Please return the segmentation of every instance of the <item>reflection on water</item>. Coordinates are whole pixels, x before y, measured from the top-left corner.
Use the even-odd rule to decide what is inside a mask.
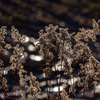
[[[40,61],[44,58],[41,56],[30,55],[30,58],[31,60]]]
[[[31,45],[29,45],[28,48],[29,51],[35,51],[36,50],[35,46]]]
[[[25,43],[29,42],[29,38],[30,37],[26,36],[25,41]]]
[[[51,92],[58,92],[59,91],[57,86],[52,89],[53,91]],[[62,85],[61,87],[60,85],[60,91],[64,90],[63,89]]]
[[[26,36],[26,39],[24,44],[23,44],[25,47],[26,43],[28,44],[25,49],[25,51],[27,48],[27,51],[26,50],[25,52],[23,56],[22,56],[20,61],[24,63],[25,63],[25,60],[24,56],[25,54],[25,57],[29,57],[32,61],[36,61],[38,63],[43,60],[43,57],[41,55],[33,53],[33,51],[35,52],[37,50],[35,46],[35,45],[39,43],[40,42],[36,39],[35,38]],[[39,81],[40,88],[43,90],[41,94],[39,95],[39,99],[42,100],[47,97],[46,88],[45,73],[37,73],[37,76],[38,80],[42,80],[43,81]],[[20,88],[18,83],[17,86],[14,84],[16,83],[12,83],[7,86],[13,90],[9,90],[8,95],[12,97],[16,95],[17,96],[19,96],[19,100],[23,100],[21,98],[20,92]],[[64,85],[60,86],[60,91],[62,91],[64,87],[65,89],[67,86],[68,85],[66,84],[71,85],[75,83],[79,80],[79,77],[75,77],[71,79],[62,78],[61,80],[61,84],[62,82],[63,84]],[[50,92],[56,92],[54,93],[58,92],[58,89],[56,80],[54,79],[55,78],[51,79],[51,84],[54,86],[50,87]],[[62,71],[64,71],[64,66],[63,61],[61,66],[61,62],[57,62],[54,68],[54,66],[53,65],[52,70],[53,71],[55,71],[55,67],[56,67],[56,70],[60,72],[62,68]],[[1,70],[1,74],[4,75],[8,75],[8,74],[10,70],[10,66],[6,66],[4,70]],[[100,85],[99,85],[95,87],[95,91],[96,93],[100,93]],[[7,56],[11,54],[12,53],[7,50],[5,52],[6,57]],[[4,94],[1,90],[0,92],[0,96],[3,98],[5,98]],[[95,43],[94,45],[95,47],[99,47],[99,43]],[[72,59],[70,58],[71,59],[67,59],[70,65]],[[28,81],[30,77],[29,78],[28,76],[26,80]],[[12,78],[8,76],[8,79]],[[77,96],[81,96],[81,94],[80,94]],[[29,100],[33,100],[31,99],[26,99]],[[26,52],[30,52],[31,53],[28,53]],[[58,81],[59,83],[59,78]],[[16,87],[16,91],[15,90]],[[14,98],[12,99],[14,100]]]

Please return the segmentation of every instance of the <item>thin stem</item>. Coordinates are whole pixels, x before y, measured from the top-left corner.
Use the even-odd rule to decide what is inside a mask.
[[[49,95],[48,86],[48,82],[46,73],[45,72],[46,80],[46,84],[47,92],[48,100],[49,100]]]
[[[49,84],[50,82],[50,87],[51,87],[51,73],[50,76],[50,81]],[[50,68],[50,73],[51,71],[51,66]],[[50,88],[48,88],[50,89],[52,88]],[[49,90],[49,92],[50,92],[50,91]]]
[[[74,83],[74,71],[73,74],[73,100],[74,100],[75,97],[74,92],[74,86],[75,88]]]
[[[84,48],[83,47],[84,53],[82,61],[83,59],[82,63],[83,61],[83,65],[85,65],[84,56],[85,58],[84,54],[85,56],[85,42],[83,38]],[[86,75],[85,70],[86,72],[86,66],[84,69],[84,77],[86,80]],[[84,94],[85,94],[83,90],[83,100],[84,100]],[[84,85],[85,85],[85,84],[84,83]]]
[[[59,83],[57,77],[56,77],[57,86],[58,86],[58,100],[61,100],[61,96],[60,96],[60,86],[59,86]],[[57,70],[55,65],[55,59],[54,60],[55,75]],[[56,76],[56,75],[55,76]]]
[[[95,88],[94,86],[94,100],[96,100]]]
[[[7,94],[8,90],[5,91],[4,89],[5,93],[4,91],[5,99],[6,100],[8,100],[8,92]],[[6,67],[6,62],[5,53],[5,49],[4,51],[4,68],[5,66],[4,70]],[[7,76],[4,77],[7,79]],[[2,73],[5,74],[5,73],[6,72]],[[8,87],[7,86],[7,88],[8,88]]]

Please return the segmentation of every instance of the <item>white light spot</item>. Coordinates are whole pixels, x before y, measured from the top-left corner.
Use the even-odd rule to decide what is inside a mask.
[[[7,75],[8,73],[8,71],[6,70],[4,70],[4,75]]]
[[[9,51],[7,50],[5,50],[5,55],[9,55]]]
[[[68,84],[71,85],[73,84],[81,78],[78,77],[76,77],[68,80]]]
[[[35,55],[30,55],[30,59],[33,60],[35,59]]]
[[[35,56],[35,60],[37,61],[41,61],[42,60],[42,56]]]
[[[35,45],[39,44],[39,41],[35,41],[34,44]]]
[[[54,89],[54,92],[58,92],[58,90],[59,92],[58,87],[54,87],[53,91]],[[61,87],[60,85],[60,91],[64,90],[63,89],[62,85]]]
[[[95,87],[95,93],[100,93],[100,85],[99,85]]]
[[[46,77],[44,72],[43,75],[44,79]]]
[[[27,36],[26,35],[25,40],[26,43],[29,42],[29,37]]]
[[[29,45],[28,48],[29,51],[35,51],[36,50],[35,46],[31,45]]]
[[[44,57],[40,56],[30,55],[30,59],[37,61],[41,61],[43,58]]]

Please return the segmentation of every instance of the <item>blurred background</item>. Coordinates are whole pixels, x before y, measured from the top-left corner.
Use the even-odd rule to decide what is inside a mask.
[[[24,66],[25,64],[25,68],[28,72],[32,71],[35,76],[37,76],[37,80],[41,82],[41,86],[44,91],[40,96],[40,100],[44,100],[46,99],[45,88],[45,83],[42,82],[44,82],[43,75],[42,71],[40,71],[38,70],[41,65],[42,67],[43,62],[43,58],[42,57],[38,52],[39,50],[35,48],[35,45],[39,36],[38,32],[40,29],[44,29],[45,26],[48,26],[48,24],[58,25],[61,27],[68,27],[69,29],[69,33],[74,32],[78,32],[78,29],[82,27],[87,28],[93,28],[91,27],[92,23],[92,19],[99,20],[100,16],[100,0],[0,0],[0,27],[4,25],[5,26],[7,26],[8,34],[6,40],[7,42],[13,44],[11,45],[15,45],[10,38],[11,28],[11,26],[15,26],[19,31],[20,34],[23,34],[27,36],[26,39],[25,44],[24,42],[23,46],[25,49],[26,54],[27,58],[27,62],[25,62],[22,58],[22,62]],[[14,90],[14,84],[15,79],[13,78],[12,82],[10,79],[10,78],[13,74],[14,75],[13,71],[10,71],[10,67],[9,60],[10,55],[12,55],[12,52],[7,51],[5,55],[6,55],[7,63],[7,67],[6,74],[8,78],[9,82],[9,89],[10,87],[9,93],[11,93],[11,97],[14,98],[14,94],[12,94]],[[93,55],[100,61],[100,38],[98,35],[97,40],[97,42],[92,44],[92,42],[90,42],[90,47],[93,51]],[[0,96],[3,95],[3,91],[1,89],[0,94]],[[20,94],[18,94],[18,99],[21,100],[20,98]],[[17,93],[19,91],[19,87],[18,89]],[[91,100],[93,100],[91,98],[93,97],[90,97]],[[57,90],[52,90],[55,91]]]

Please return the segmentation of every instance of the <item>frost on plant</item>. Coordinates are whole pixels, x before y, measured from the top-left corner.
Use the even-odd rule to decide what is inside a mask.
[[[8,88],[7,81],[6,77],[4,77],[4,72],[5,68],[4,70],[5,63],[4,65],[4,59],[2,59],[3,57],[1,56],[5,54],[6,47],[5,49],[6,44],[7,45],[5,41],[5,37],[7,34],[7,30],[6,29],[7,27],[6,26],[2,26],[0,30],[0,79],[1,87],[5,92],[5,94],[7,90],[8,92]],[[5,96],[7,97],[7,93]],[[2,73],[3,71],[3,75]]]
[[[30,74],[30,79],[28,83],[26,79],[27,79],[27,72],[28,71],[24,70],[24,66],[21,64],[20,60],[23,55],[26,60],[24,53],[24,49],[25,48],[21,47],[22,42],[23,44],[25,40],[25,35],[23,35],[21,36],[16,28],[13,26],[11,30],[12,31],[11,36],[12,34],[12,39],[14,39],[17,43],[18,44],[14,47],[13,48],[13,54],[10,58],[10,63],[12,63],[11,65],[11,69],[15,71],[16,69],[18,72],[19,78],[20,78],[19,80],[20,86],[26,91],[20,90],[22,98],[26,98],[26,97],[30,98],[34,98],[34,100],[38,100],[35,98],[38,98],[38,94],[39,94],[41,90],[39,86],[38,81],[36,81],[35,75],[34,77],[31,71]],[[31,84],[30,85],[29,87],[27,83]]]
[[[44,72],[45,76],[46,85],[48,100],[52,100],[52,94],[51,89],[53,85],[51,81],[53,77],[54,78],[55,78],[57,89],[58,87],[57,99],[60,100],[65,100],[71,97],[72,95],[74,99],[77,90],[76,86],[80,87],[79,93],[80,92],[84,92],[89,89],[90,86],[96,86],[100,84],[100,62],[93,56],[92,51],[89,46],[89,41],[96,42],[96,39],[97,35],[100,35],[100,25],[99,27],[100,19],[97,23],[93,18],[93,22],[92,29],[88,29],[82,28],[75,34],[74,32],[70,34],[68,31],[68,28],[60,28],[58,25],[54,26],[50,23],[49,26],[45,26],[45,30],[41,29],[39,32],[39,37],[38,41],[39,41],[38,45],[40,48],[39,53],[43,56],[44,62],[44,68],[40,67],[43,72]],[[6,68],[6,66],[4,69],[5,63],[4,59],[2,59],[4,55],[6,50],[10,50],[11,48],[13,54],[10,56],[10,60],[9,62],[11,65],[10,69],[14,71],[19,75],[20,93],[23,99],[24,98],[33,98],[34,100],[38,100],[38,96],[41,92],[38,81],[36,81],[36,77],[35,77],[31,71],[29,75],[29,80],[27,80],[28,76],[28,72],[24,69],[24,65],[21,63],[21,59],[23,56],[26,61],[26,59],[24,49],[22,45],[25,41],[25,35],[21,35],[17,29],[13,26],[12,25],[11,32],[11,37],[15,44],[13,47],[11,44],[5,42],[5,40],[7,33],[6,26],[2,26],[0,30],[0,79],[1,87],[5,92],[5,98],[8,96],[6,91],[9,91],[6,77],[4,77],[4,72]],[[78,77],[77,83],[74,79],[75,75]],[[67,83],[62,83],[64,82],[64,78],[62,77],[65,77]],[[64,85],[63,89],[60,88],[62,84]],[[56,62],[59,62],[58,66],[56,67]],[[69,80],[73,80],[69,85]],[[52,67],[54,67],[54,72],[52,71]],[[76,69],[77,69],[78,73],[75,73]],[[54,76],[51,76],[53,72]],[[58,72],[58,67],[60,68]],[[79,69],[76,67],[79,66]]]
[[[94,42],[96,42],[96,36],[99,35],[100,35],[100,27],[98,22],[96,22],[93,18],[93,23],[92,27],[94,28],[90,29],[86,29],[82,28],[78,30],[80,30],[80,32],[69,34],[68,29],[69,28],[60,28],[57,26],[53,26],[51,23],[50,25],[45,27],[45,31],[41,30],[40,31],[39,33],[40,37],[39,36],[40,51],[39,51],[42,56],[44,57],[45,65],[46,65],[44,69],[49,68],[49,74],[51,74],[51,70],[50,70],[52,66],[56,66],[55,65],[55,61],[56,63],[57,59],[59,59],[61,68],[61,72],[63,68],[64,70],[64,75],[66,75],[68,77],[72,78],[74,77],[74,73],[75,67],[73,69],[73,63],[77,63],[81,61],[80,65],[79,63],[80,69],[77,75],[81,75],[81,76],[78,82],[78,86],[81,87],[81,92],[87,90],[89,85],[95,85],[99,84],[100,80],[100,62],[95,59],[92,54],[92,50],[90,49],[88,45],[89,39],[90,39]],[[60,90],[59,85],[61,82],[62,76],[60,73],[60,82],[58,82],[58,78],[57,81],[56,79],[59,92],[58,90],[58,99],[61,100],[62,95],[60,94]],[[75,84],[72,84],[69,89],[69,93],[75,94],[76,89],[75,88]],[[73,42],[72,39],[74,39],[76,43],[75,45],[75,42],[73,46],[72,47]],[[56,68],[57,67],[55,67],[55,71],[57,71]],[[58,75],[54,75],[56,76],[55,78],[57,78],[57,77]]]

